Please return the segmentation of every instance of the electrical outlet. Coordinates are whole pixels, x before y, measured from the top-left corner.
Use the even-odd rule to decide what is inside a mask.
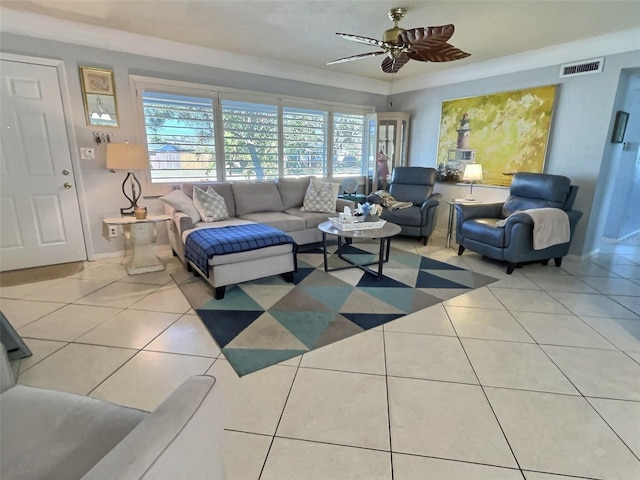
[[[81,159],[86,160],[94,160],[95,158],[95,149],[91,147],[84,147],[80,148],[81,158]]]
[[[108,228],[108,233],[110,238],[113,238],[118,236],[118,226],[116,225],[109,225]]]

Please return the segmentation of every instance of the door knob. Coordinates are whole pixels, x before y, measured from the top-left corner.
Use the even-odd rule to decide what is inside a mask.
[[[68,169],[64,169],[63,171],[62,169],[62,174],[66,176],[70,174],[70,171]]]
[[[66,189],[70,189],[72,188],[72,184],[68,182],[64,183],[64,188]]]

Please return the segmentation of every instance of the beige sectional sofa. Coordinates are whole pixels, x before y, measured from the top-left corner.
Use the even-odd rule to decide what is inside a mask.
[[[317,226],[346,207],[355,208],[354,202],[336,198],[336,213],[309,212],[301,210],[311,177],[302,178],[285,178],[272,181],[193,183],[182,184],[178,188],[188,197],[193,199],[193,190],[195,185],[204,190],[211,187],[224,198],[230,218],[212,223],[197,222],[189,214],[167,205],[165,210],[172,218],[169,231],[169,236],[172,249],[184,264],[198,271],[196,267],[186,260],[184,254],[184,244],[187,234],[195,228],[227,226],[251,222],[266,224],[290,235],[299,246],[322,241],[322,235]],[[236,253],[215,257],[209,262],[210,270],[205,278],[216,290],[222,287],[220,298],[224,295],[224,286],[273,275],[292,272],[295,268],[295,259],[290,245],[279,245],[249,252]]]

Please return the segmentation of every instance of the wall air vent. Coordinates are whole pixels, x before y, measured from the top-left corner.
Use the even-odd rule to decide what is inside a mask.
[[[604,57],[595,59],[588,60],[562,65],[560,74],[560,78],[570,77],[575,76],[603,72]]]

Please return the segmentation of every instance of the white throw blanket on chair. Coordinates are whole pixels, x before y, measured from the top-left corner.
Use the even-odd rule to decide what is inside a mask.
[[[568,216],[565,211],[557,208],[538,208],[518,211],[511,214],[521,213],[529,215],[533,222],[533,246],[534,250],[540,250],[554,245],[566,243],[570,241],[570,225]],[[504,227],[508,218],[495,223],[497,227]]]

